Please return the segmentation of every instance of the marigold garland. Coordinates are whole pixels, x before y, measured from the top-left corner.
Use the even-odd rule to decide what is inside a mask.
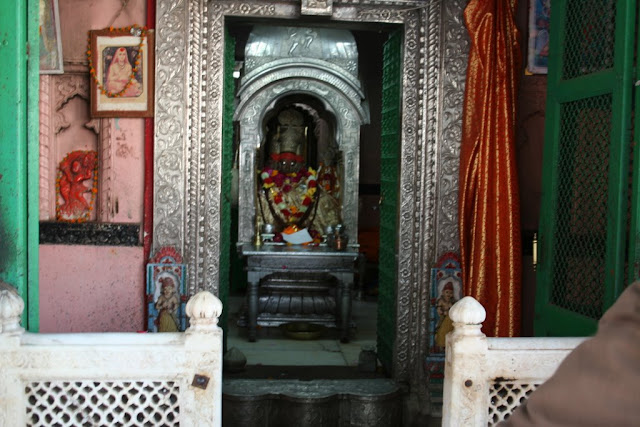
[[[90,74],[95,82],[99,91],[104,95],[110,98],[114,98],[121,97],[133,83],[140,64],[144,41],[147,33],[147,27],[140,27],[136,25],[131,25],[133,26],[118,28],[110,27],[108,28],[110,32],[118,31],[119,32],[129,32],[131,35],[140,37],[140,41],[129,82],[118,92],[111,92],[106,90],[98,78],[95,67],[93,66],[91,44],[91,38],[89,35],[87,54]]]
[[[293,223],[304,215],[312,204],[317,190],[317,176],[316,171],[310,167],[307,169],[302,169],[297,172],[285,174],[277,170],[265,167],[260,174],[263,188],[268,191],[269,199],[268,201],[273,203],[288,222]],[[307,189],[302,198],[299,208],[293,204],[288,205],[284,202],[284,193],[290,192],[293,188],[293,184],[297,184],[303,177],[307,177],[305,184]]]

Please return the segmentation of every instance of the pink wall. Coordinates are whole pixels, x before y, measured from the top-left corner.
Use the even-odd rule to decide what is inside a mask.
[[[120,1],[80,0],[59,0],[59,4],[65,74],[61,76],[45,76],[48,89],[45,96],[41,96],[41,106],[46,102],[42,123],[51,123],[50,127],[42,126],[41,133],[41,204],[40,220],[55,220],[55,179],[58,163],[68,152],[78,149],[94,149],[99,153],[101,194],[92,218],[102,222],[142,224],[143,216],[144,154],[144,119],[113,118],[101,120],[99,125],[89,117],[89,100],[86,84],[88,73],[86,50],[89,29],[105,29],[112,24],[115,28],[135,25],[144,26],[146,19],[146,1],[130,1],[124,11],[112,22],[122,5]],[[136,331],[144,329],[144,300],[145,288],[143,247],[64,245],[42,244],[40,248],[40,332],[103,332]],[[58,126],[59,118],[64,119],[70,126]]]
[[[142,247],[55,245],[40,245],[40,332],[130,332],[144,329],[144,291]]]
[[[116,28],[125,27],[135,24],[143,27],[146,22],[146,1],[141,0],[129,1],[126,7],[112,23],[122,5],[121,1],[112,0],[108,1],[100,0],[59,0],[59,8],[62,38],[62,47],[66,72],[68,64],[85,64],[87,60],[86,53],[89,30],[107,28],[111,25]]]
[[[102,221],[120,223],[135,223],[142,224],[143,216],[144,168],[144,119],[136,119],[114,118],[109,121],[111,128],[111,169],[109,173],[111,183],[109,193],[109,203],[103,203],[102,209],[107,209],[101,216]]]

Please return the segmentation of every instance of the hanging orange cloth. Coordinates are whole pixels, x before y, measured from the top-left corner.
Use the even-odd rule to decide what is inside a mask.
[[[515,145],[516,102],[518,78],[521,68],[521,54],[514,17],[517,0],[470,0],[463,14],[471,41],[467,74],[460,164],[459,211],[459,222],[463,279],[465,294],[476,298],[487,310],[487,318],[483,325],[483,332],[489,336],[516,336],[520,335],[521,289],[521,247],[519,201]]]

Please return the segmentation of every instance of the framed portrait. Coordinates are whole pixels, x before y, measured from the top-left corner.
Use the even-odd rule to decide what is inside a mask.
[[[39,0],[39,46],[40,44],[39,64],[40,74],[59,74],[63,73],[63,59],[58,4],[58,0]]]
[[[551,0],[530,0],[529,23],[528,58],[527,71],[533,74],[547,74],[547,65],[549,50],[549,29]]]
[[[146,31],[144,35],[135,33],[135,29],[131,30],[90,30],[90,71],[92,75],[91,82],[91,116],[96,117],[153,117],[154,85],[154,33],[150,30]]]

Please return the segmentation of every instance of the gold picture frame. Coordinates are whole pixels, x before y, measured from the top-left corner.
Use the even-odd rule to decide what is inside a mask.
[[[154,105],[154,32],[150,30],[143,31],[135,26],[130,29],[106,30],[90,30],[90,52],[89,50],[91,81],[91,117],[152,117]]]

